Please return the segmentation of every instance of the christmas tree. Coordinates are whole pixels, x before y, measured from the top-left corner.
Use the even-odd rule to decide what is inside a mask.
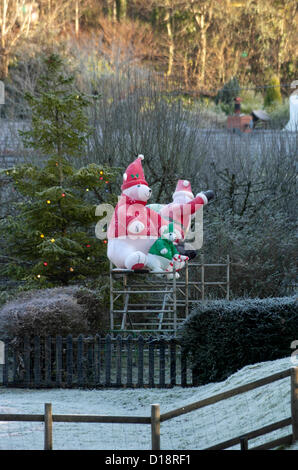
[[[6,217],[1,223],[1,230],[8,262],[5,267],[5,275],[45,287],[68,284],[79,279],[97,278],[107,267],[106,248],[105,240],[99,240],[95,235],[95,226],[98,219],[95,214],[96,205],[103,202],[112,202],[113,198],[108,186],[116,177],[117,169],[103,167],[93,163],[81,168],[76,164],[80,157],[85,152],[87,140],[90,130],[85,110],[90,103],[90,98],[75,90],[73,75],[64,73],[63,60],[57,55],[53,54],[45,58],[46,71],[39,81],[37,95],[27,94],[26,98],[32,110],[32,125],[29,131],[21,132],[25,146],[38,152],[44,158],[40,165],[27,164],[4,170],[10,176],[15,188],[22,197],[22,201],[16,204],[16,214]]]

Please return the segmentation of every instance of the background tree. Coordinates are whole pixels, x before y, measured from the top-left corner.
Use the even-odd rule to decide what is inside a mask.
[[[87,138],[90,132],[85,111],[89,104],[89,99],[83,94],[74,89],[73,83],[74,77],[65,71],[63,62],[59,56],[53,54],[45,58],[46,72],[39,81],[38,95],[27,94],[26,97],[32,109],[32,130],[21,132],[26,146],[39,153],[45,162],[39,165],[25,164],[5,171],[11,178],[16,189],[23,197],[22,201],[16,204],[16,214],[3,220],[1,228],[5,244],[5,250],[8,260],[5,271],[8,276],[45,285],[67,284],[73,280],[96,277],[104,270],[107,260],[105,254],[105,243],[95,238],[95,225],[98,219],[95,215],[95,208],[98,203],[109,200],[109,181],[114,178],[116,171],[93,163],[81,168],[75,158],[80,157],[86,150]]]
[[[36,19],[33,14],[37,14],[32,1],[29,5],[25,1],[11,0],[2,0],[0,3],[0,79],[5,79],[8,74],[8,65],[11,54],[14,48],[22,37],[28,37],[31,31],[31,29]]]
[[[270,80],[268,86],[266,90],[264,101],[265,106],[277,105],[278,104],[282,102],[282,98],[280,88],[280,83],[279,79],[275,74]]]

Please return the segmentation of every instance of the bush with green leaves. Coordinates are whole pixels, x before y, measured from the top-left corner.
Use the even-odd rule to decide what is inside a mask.
[[[215,98],[215,103],[221,106],[222,110],[228,114],[232,113],[234,108],[234,99],[240,95],[240,90],[241,90],[239,82],[236,77],[232,77],[218,92]]]
[[[206,303],[198,303],[194,308],[192,313],[182,326],[178,336],[184,349],[191,354],[192,361],[192,368],[197,378],[198,384],[203,384],[225,380],[229,376],[247,365],[281,358],[289,356],[289,366],[290,368],[291,343],[298,338],[298,309],[297,298],[293,297],[258,299],[243,299],[231,301],[222,300],[210,301]]]

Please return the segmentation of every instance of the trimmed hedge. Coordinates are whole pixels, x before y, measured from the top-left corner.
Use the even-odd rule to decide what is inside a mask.
[[[298,306],[296,297],[281,297],[283,298],[248,299],[229,301],[224,300],[210,301],[205,304],[198,304],[183,325],[179,334],[179,339],[184,349],[191,354],[192,366],[199,385],[223,380],[246,365],[273,360],[289,356],[289,366],[290,368],[291,342],[298,339]]]

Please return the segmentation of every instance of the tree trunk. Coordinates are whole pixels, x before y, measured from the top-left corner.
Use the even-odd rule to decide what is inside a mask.
[[[9,55],[7,49],[2,49],[4,48],[0,49],[0,80],[4,80],[8,75],[8,71]]]
[[[171,17],[169,12],[167,12],[166,15],[165,19],[166,23],[167,33],[169,41],[169,50],[168,67],[166,75],[169,76],[172,74],[173,65],[174,59],[174,43],[172,30],[171,21]]]
[[[188,55],[189,54],[185,53],[183,60],[184,79],[186,89],[188,89],[189,85],[188,74]]]
[[[206,28],[204,28],[201,33],[201,68],[199,77],[199,81],[201,85],[204,85],[205,79],[206,64],[207,46],[207,41]]]
[[[75,7],[75,32],[77,39],[79,36],[79,0],[76,0]]]
[[[127,5],[127,1],[125,0],[116,0],[117,18],[117,19],[119,22],[124,19],[126,18]]]

